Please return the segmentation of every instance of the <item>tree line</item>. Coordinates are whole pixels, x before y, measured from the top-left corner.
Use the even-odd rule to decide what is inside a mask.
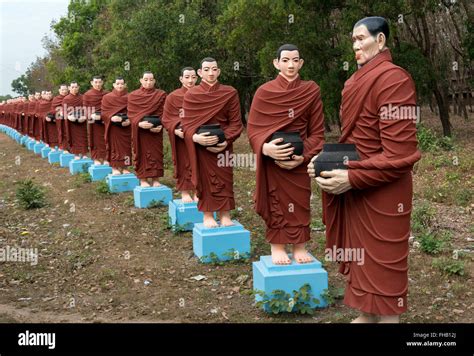
[[[177,88],[180,69],[185,66],[198,67],[201,59],[207,56],[216,58],[222,71],[221,81],[236,87],[239,92],[244,118],[249,109],[254,91],[263,83],[273,78],[276,72],[272,64],[276,49],[284,42],[298,45],[305,62],[301,72],[302,79],[315,80],[321,88],[327,127],[339,123],[340,94],[344,83],[356,69],[351,42],[351,29],[357,20],[366,16],[383,16],[389,21],[391,34],[388,44],[392,51],[394,62],[408,70],[415,81],[419,105],[427,105],[439,116],[444,135],[451,136],[450,114],[458,114],[468,119],[468,112],[472,112],[472,60],[474,56],[473,3],[468,0],[396,0],[385,2],[373,0],[104,0],[71,0],[67,14],[51,25],[56,38],[43,38],[43,44],[48,53],[33,62],[24,74],[12,82],[13,91],[22,95],[41,89],[55,89],[57,85],[75,80],[85,89],[93,75],[102,75],[109,90],[116,76],[124,76],[130,91],[139,87],[139,78],[145,69],[153,71],[161,88],[168,92]]]

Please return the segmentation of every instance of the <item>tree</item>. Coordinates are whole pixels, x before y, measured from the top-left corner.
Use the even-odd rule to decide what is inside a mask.
[[[22,96],[27,96],[28,94],[28,90],[27,79],[25,75],[24,74],[19,77],[13,80],[11,84],[13,92],[17,93]]]

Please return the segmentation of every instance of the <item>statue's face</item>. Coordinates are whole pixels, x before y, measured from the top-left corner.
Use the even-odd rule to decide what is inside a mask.
[[[28,95],[28,99],[29,101],[33,101],[34,100],[34,96],[35,95],[32,94]]]
[[[68,87],[65,85],[64,85],[60,87],[59,90],[59,94],[63,96],[66,96],[68,93]]]
[[[51,91],[47,91],[46,93],[45,91],[45,100],[46,100],[50,101],[52,98],[52,93]]]
[[[212,61],[214,62],[203,62],[201,67],[198,71],[199,76],[203,79],[202,80],[212,85],[213,84],[217,81],[220,74],[220,69],[219,69],[216,61]]]
[[[79,92],[79,85],[76,83],[71,83],[69,87],[69,92],[74,95],[77,95]]]
[[[281,52],[280,59],[274,59],[274,65],[276,69],[278,69],[283,76],[290,80],[294,79],[298,74],[299,71],[303,65],[304,61],[300,57],[298,50],[289,51],[285,50]]]
[[[27,100],[27,98],[26,97],[22,97],[21,100],[22,102],[26,102]]]
[[[44,99],[45,101],[46,97],[46,91],[42,91],[41,94],[41,99]]]
[[[118,92],[122,92],[126,87],[126,85],[124,81],[124,79],[116,79],[116,80],[113,84],[114,89],[118,91]]]
[[[182,73],[184,74],[179,78],[183,86],[189,89],[195,86],[197,80],[197,76],[195,70],[186,70]]]
[[[41,92],[36,92],[34,96],[35,99],[38,100],[41,98]]]
[[[385,36],[381,33],[378,34],[376,38],[372,36],[365,25],[361,25],[356,28],[354,28],[352,37],[353,45],[353,49],[355,53],[355,57],[357,64],[362,66],[368,62],[377,55],[381,51],[385,44]]]
[[[140,78],[140,82],[143,88],[147,89],[151,89],[154,88],[156,80],[155,79],[153,74],[151,73],[145,73],[141,79]]]
[[[101,89],[102,91],[103,84],[103,80],[99,78],[95,78],[90,82],[93,88],[100,91]]]

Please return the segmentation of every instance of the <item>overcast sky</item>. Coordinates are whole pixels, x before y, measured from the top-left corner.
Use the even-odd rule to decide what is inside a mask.
[[[43,56],[46,52],[42,46],[42,38],[46,35],[52,35],[50,28],[51,22],[53,19],[57,20],[61,17],[67,15],[67,8],[70,0],[0,0],[0,95],[10,94],[16,96],[11,90],[11,82],[25,72],[29,65],[39,56]]]

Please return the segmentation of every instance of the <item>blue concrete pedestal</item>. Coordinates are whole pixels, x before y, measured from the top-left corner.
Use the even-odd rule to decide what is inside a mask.
[[[35,144],[36,146],[36,141],[34,139],[30,139],[30,141],[28,141],[27,146],[28,150],[29,150],[33,151],[34,149]]]
[[[48,154],[48,162],[51,164],[55,163],[59,163],[60,161],[60,156],[62,153],[62,151],[54,150],[56,151],[50,151]]]
[[[250,256],[250,232],[243,227],[239,222],[233,219],[234,225],[232,226],[211,228],[207,228],[201,223],[194,224],[193,233],[193,250],[195,255],[199,258],[202,263],[217,262],[214,260],[223,261],[234,259],[246,258]]]
[[[41,157],[44,158],[48,158],[48,155],[51,150],[51,148],[47,146],[46,146],[42,148],[41,153]]]
[[[60,166],[66,168],[70,167],[69,166],[69,162],[74,159],[74,154],[68,153],[62,153],[60,156]]]
[[[24,135],[25,136],[22,136],[20,143],[25,146],[28,141],[29,137],[28,139],[28,136]]]
[[[169,220],[170,224],[174,230],[178,230],[189,231],[193,230],[195,223],[203,223],[203,213],[198,210],[196,202],[183,203],[181,199],[175,199],[170,201],[168,205],[169,209],[168,210]]]
[[[129,173],[127,174],[115,175],[109,174],[106,178],[106,183],[108,184],[110,192],[115,193],[133,191],[135,187],[139,185],[139,180],[134,173]]]
[[[134,201],[135,207],[140,208],[147,208],[151,205],[156,204],[161,204],[165,206],[172,200],[172,191],[168,186],[162,185],[158,187],[144,187],[138,186],[134,188]]]
[[[313,256],[313,262],[301,264],[296,263],[293,259],[291,265],[276,265],[272,263],[271,256],[261,256],[259,261],[253,263],[253,289],[257,291],[263,291],[270,300],[274,297],[274,291],[281,290],[289,294],[293,297],[293,291],[297,291],[307,283],[311,287],[311,302],[309,303],[311,308],[320,307],[325,307],[327,304],[322,295],[324,290],[328,288],[328,276],[327,271],[323,269],[321,263]],[[261,301],[264,297],[260,295],[256,295],[256,301]],[[266,303],[263,309],[269,313],[270,309]],[[317,298],[320,303],[315,303],[312,298]]]
[[[74,159],[69,162],[69,169],[71,174],[74,175],[76,174],[88,172],[88,168],[93,164],[93,160],[92,160],[88,158],[82,158],[80,159]]]
[[[104,180],[107,176],[107,175],[112,173],[112,168],[108,165],[91,165],[88,169],[92,181],[97,181]]]
[[[41,143],[36,143],[33,150],[35,154],[41,154],[41,150],[46,146],[45,144],[40,142]]]

